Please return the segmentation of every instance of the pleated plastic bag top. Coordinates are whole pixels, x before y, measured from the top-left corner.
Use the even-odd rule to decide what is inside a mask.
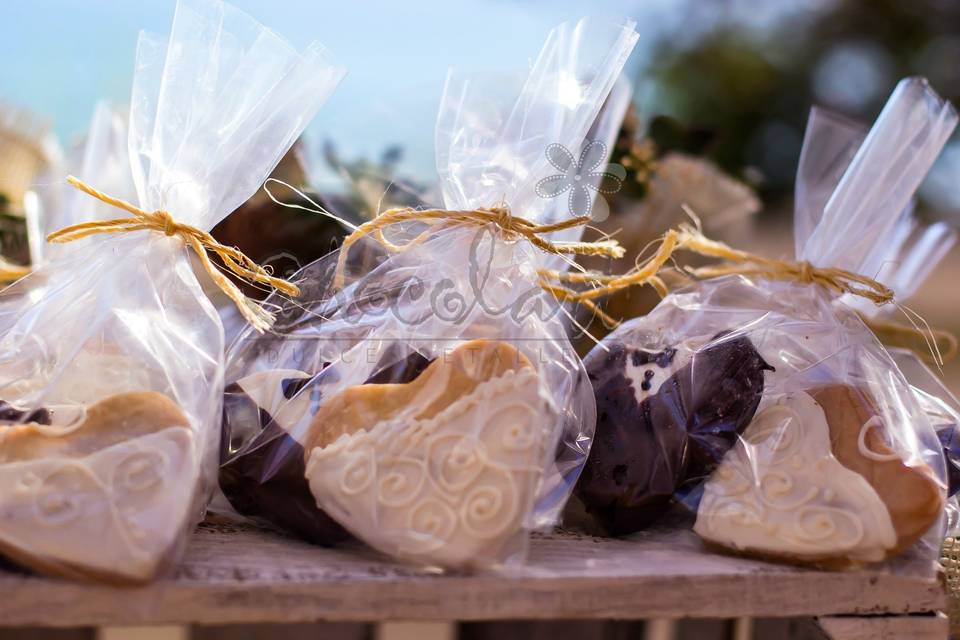
[[[128,152],[127,111],[103,100],[96,105],[88,128],[82,142],[68,151],[62,161],[49,168],[38,180],[39,185],[36,190],[39,202],[38,223],[31,239],[32,263],[39,264],[64,251],[74,249],[71,244],[59,245],[45,242],[47,235],[72,224],[94,220],[112,218],[117,215],[117,210],[107,204],[93,200],[64,181],[64,175],[78,175],[105,192],[124,200],[136,200],[136,194]]]
[[[694,531],[710,546],[733,552],[829,567],[918,560],[929,571],[937,555],[946,495],[944,457],[929,419],[893,359],[850,306],[831,288],[838,278],[871,297],[883,287],[869,284],[890,249],[887,242],[914,193],[956,124],[956,112],[919,78],[901,81],[868,135],[850,146],[831,130],[843,123],[816,111],[811,118],[798,177],[796,227],[798,268],[789,277],[771,278],[741,274],[710,279],[669,294],[650,315],[624,323],[584,360],[598,400],[597,438],[576,492],[591,514],[611,533],[626,533],[650,526],[672,509],[695,516]]]
[[[637,37],[630,24],[583,21],[555,29],[520,84],[508,78],[449,77],[441,104],[436,139],[443,209],[387,211],[349,236],[340,252],[307,267],[297,280],[306,294],[284,308],[273,336],[242,335],[229,350],[220,486],[238,513],[263,518],[317,542],[332,543],[347,532],[386,554],[415,564],[446,568],[481,568],[524,559],[529,531],[554,522],[584,461],[593,429],[594,407],[589,385],[567,337],[568,319],[558,301],[541,287],[540,269],[566,267],[564,250],[576,244],[607,159],[608,147],[624,114],[629,92],[616,81]]]
[[[866,271],[876,270],[877,279],[893,289],[900,306],[878,306],[856,296],[844,296],[843,301],[857,311],[882,341],[913,390],[936,433],[944,454],[947,472],[948,528],[955,532],[958,521],[957,495],[960,487],[960,403],[934,370],[945,360],[956,356],[956,337],[925,324],[925,320],[910,309],[911,300],[956,244],[958,234],[956,229],[944,221],[924,222],[915,215],[916,200],[910,199],[893,226],[875,245]],[[797,203],[797,226],[809,227],[819,219],[817,215],[823,201],[836,186],[867,133],[866,127],[819,109],[812,118],[811,129],[822,133],[818,136],[809,138],[802,157]],[[814,140],[826,146],[834,160],[826,163],[818,152]]]
[[[24,293],[0,310],[0,417],[7,426],[0,433],[0,549],[11,560],[40,572],[111,582],[144,582],[173,565],[192,527],[201,518],[212,483],[223,383],[223,330],[216,312],[203,294],[188,257],[188,250],[204,251],[197,238],[254,193],[339,81],[343,71],[329,63],[318,44],[300,53],[246,15],[216,0],[184,0],[178,4],[168,41],[142,34],[138,46],[129,121],[129,153],[139,204],[113,213],[115,227],[82,239],[3,295],[14,296],[35,277],[45,278],[46,286]]]

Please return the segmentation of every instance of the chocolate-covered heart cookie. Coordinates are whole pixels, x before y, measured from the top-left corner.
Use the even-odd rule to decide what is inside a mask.
[[[26,418],[37,420],[0,429],[0,550],[13,561],[40,572],[70,577],[124,583],[150,581],[188,522],[199,477],[199,463],[188,418],[172,400],[153,391],[116,394],[88,406],[64,406],[26,413]]]
[[[575,491],[589,512],[612,534],[625,534],[647,527],[669,508],[678,489],[709,474],[753,417],[763,392],[763,374],[769,367],[746,336],[718,336],[705,345],[692,341],[654,352],[622,341],[614,333],[583,360],[594,388],[597,405],[597,427],[591,452]]]

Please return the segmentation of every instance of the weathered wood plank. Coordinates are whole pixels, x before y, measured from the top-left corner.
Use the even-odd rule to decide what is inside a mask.
[[[822,617],[817,620],[819,624],[830,640],[947,640],[950,625],[945,615],[939,615],[921,616],[861,617]]]
[[[125,627],[103,627],[97,630],[96,640],[191,640],[191,629],[186,626],[180,625],[176,626]]]
[[[143,588],[121,589],[56,581],[12,573],[0,574],[0,626],[79,626],[86,625],[209,624],[334,621],[421,620],[720,618],[744,616],[788,617],[839,614],[903,613],[942,610],[946,598],[937,580],[865,572],[825,573],[706,553],[684,533],[652,534],[636,540],[613,540],[570,534],[534,537],[529,565],[486,575],[438,575],[393,564],[362,549],[331,550],[315,547],[269,532],[245,527],[205,524],[195,534],[186,557],[174,576]]]

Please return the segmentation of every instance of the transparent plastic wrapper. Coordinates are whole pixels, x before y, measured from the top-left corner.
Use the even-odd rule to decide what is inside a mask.
[[[67,175],[83,176],[84,180],[104,191],[123,200],[135,201],[136,193],[128,151],[128,115],[125,109],[118,108],[107,101],[101,101],[96,106],[83,142],[68,152],[63,162],[58,164],[40,178],[37,192],[39,200],[39,226],[35,238],[31,238],[33,264],[40,264],[63,252],[75,249],[72,244],[61,245],[46,243],[46,235],[72,224],[117,216],[117,209],[95,200],[70,186],[63,178]]]
[[[213,307],[203,295],[181,238],[151,231],[98,235],[81,240],[2,294],[15,297],[22,286],[29,289],[0,313],[0,416],[6,426],[0,433],[0,548],[9,559],[36,571],[81,579],[120,583],[144,583],[172,566],[192,528],[201,517],[212,486],[223,383],[223,329]],[[213,0],[185,0],[178,4],[168,42],[142,34],[138,45],[129,126],[129,153],[139,202],[144,210],[167,210],[176,221],[208,229],[255,191],[340,79],[342,72],[327,62],[319,46],[299,53],[243,13]],[[29,290],[33,278],[43,277],[47,286]]]
[[[27,216],[31,268],[35,270],[38,266],[60,254],[75,249],[74,245],[58,245],[46,243],[47,234],[69,225],[96,219],[105,219],[116,215],[116,210],[103,203],[97,202],[72,188],[63,178],[67,175],[81,175],[104,190],[125,200],[134,200],[135,192],[127,148],[126,117],[105,101],[101,101],[96,107],[85,139],[49,168],[38,178],[35,190],[37,206],[34,215]],[[46,273],[30,279],[29,286],[20,286],[16,290],[21,295],[28,291],[34,291],[33,296],[41,295],[34,290],[45,285]],[[0,301],[0,305],[17,305],[16,296],[6,295]]]
[[[616,79],[637,38],[631,24],[584,21],[555,28],[517,93],[504,82],[450,76],[440,108],[436,144],[444,207],[469,214],[494,206],[502,222],[487,224],[449,221],[432,226],[413,217],[362,239],[347,250],[311,264],[296,279],[305,295],[286,304],[271,336],[242,335],[228,351],[220,489],[241,515],[264,519],[317,543],[330,544],[350,534],[385,554],[418,565],[451,569],[479,569],[524,559],[529,530],[554,523],[586,458],[595,419],[593,397],[581,365],[567,338],[567,314],[540,286],[538,268],[559,262],[524,238],[502,232],[510,213],[533,223],[561,222],[571,217],[570,195],[553,198],[537,196],[537,183],[559,173],[572,179],[580,166],[593,188],[578,194],[587,213],[606,161],[607,146],[591,143],[612,139],[626,108],[629,91]],[[580,231],[561,229],[549,241],[576,241]]]
[[[889,349],[890,353],[910,385],[937,436],[945,459],[948,502],[947,507],[947,530],[946,535],[956,537],[960,532],[960,506],[957,501],[960,490],[960,402],[946,386],[942,380],[914,351],[905,349]]]
[[[947,488],[944,456],[929,416],[889,354],[852,308],[815,283],[732,275],[707,280],[668,295],[650,315],[624,323],[583,360],[596,392],[598,417],[596,438],[576,492],[586,508],[611,534],[626,534],[654,525],[668,512],[689,510],[695,518],[694,530],[710,548],[835,569],[888,561],[907,570],[932,571],[942,536]],[[888,251],[885,242],[956,123],[956,112],[919,78],[902,81],[859,148],[837,145],[836,120],[816,111],[811,115],[798,177],[796,222],[797,258],[819,268],[844,269],[872,277],[878,256]]]
[[[948,356],[949,344],[939,344],[937,333],[904,331],[904,322],[912,322],[923,330],[918,318],[911,318],[909,310],[893,305],[878,306],[858,296],[846,295],[841,299],[868,321],[873,329],[885,333],[881,337],[931,422],[943,450],[946,465],[949,527],[955,529],[958,519],[957,493],[960,487],[960,403],[927,364],[938,365],[938,358]],[[911,198],[894,222],[890,230],[877,239],[863,270],[892,289],[899,304],[906,305],[957,242],[957,230],[945,222],[922,223],[914,214],[915,200]],[[839,183],[851,160],[867,135],[867,128],[828,111],[817,110],[804,152],[797,192],[797,210],[806,214],[797,217],[798,251],[802,250],[801,239],[809,235],[822,214],[823,205]],[[911,347],[893,349],[887,340]],[[900,324],[887,332],[887,321]]]

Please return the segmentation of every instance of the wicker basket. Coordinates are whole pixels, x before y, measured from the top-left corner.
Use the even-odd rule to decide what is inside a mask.
[[[948,598],[948,614],[950,622],[951,637],[960,637],[960,538],[949,537],[944,540],[941,551],[941,563],[943,567]]]

